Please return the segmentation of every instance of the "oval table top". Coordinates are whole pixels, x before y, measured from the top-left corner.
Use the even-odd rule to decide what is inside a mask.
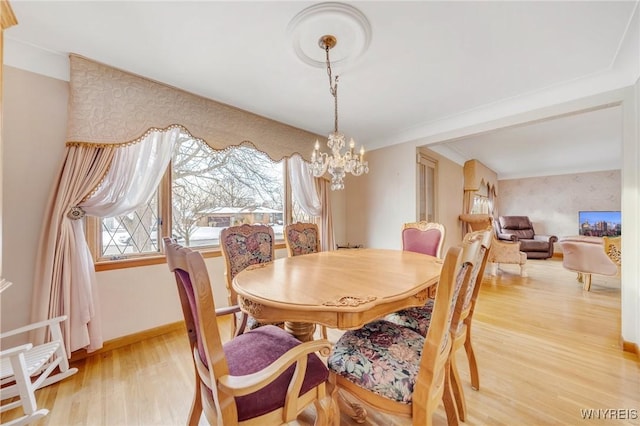
[[[383,249],[344,249],[277,259],[271,263],[255,265],[237,274],[232,284],[238,294],[240,307],[260,321],[292,321],[320,323],[330,327],[344,329],[361,327],[365,323],[400,309],[424,304],[429,294],[429,288],[438,282],[443,260],[427,255],[407,251]]]

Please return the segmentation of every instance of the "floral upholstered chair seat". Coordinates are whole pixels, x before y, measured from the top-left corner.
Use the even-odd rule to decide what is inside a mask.
[[[434,303],[433,299],[428,299],[424,306],[414,307],[405,309],[386,316],[385,320],[411,329],[425,337],[430,326]],[[470,278],[470,284],[467,286],[462,303],[462,310],[468,310],[473,297],[475,286],[480,284],[477,279],[483,280],[481,276],[479,278],[479,273],[482,266],[482,261],[474,263]],[[478,257],[483,258],[488,248],[481,246]],[[456,331],[461,331],[464,324],[460,322]]]
[[[385,317],[385,320],[404,327],[407,327],[423,336],[426,336],[431,320],[434,302],[433,299],[428,299],[426,303],[422,306],[409,308],[390,314]]]
[[[412,400],[413,390],[420,366],[420,360],[425,338],[408,328],[397,325],[384,320],[379,320],[368,324],[359,329],[345,332],[335,345],[332,353],[328,359],[328,366],[335,373],[344,377],[359,386],[391,400],[409,404]]]

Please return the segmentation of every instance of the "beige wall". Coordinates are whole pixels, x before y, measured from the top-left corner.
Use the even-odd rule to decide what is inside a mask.
[[[362,244],[366,247],[400,249],[401,245],[400,231],[403,223],[415,221],[417,213],[416,203],[417,167],[416,159],[417,149],[413,143],[405,143],[372,151],[367,153],[370,171],[368,175],[348,178],[345,184],[346,204],[347,241],[353,244]],[[437,220],[445,225],[446,231],[444,250],[460,241],[461,237],[458,215],[462,212],[462,204],[463,170],[461,166],[432,151],[424,149],[425,153],[438,161],[438,174],[437,189],[438,195]]]
[[[534,225],[537,234],[555,235],[559,237],[578,234],[578,210],[621,210],[621,170],[615,170],[609,171],[506,180],[499,180],[498,211],[499,215],[528,215]]]
[[[29,323],[33,279],[41,225],[52,182],[60,166],[63,154],[66,129],[68,83],[5,66],[4,71],[3,134],[4,156],[2,167],[3,179],[3,275],[15,284],[2,294],[1,301],[2,330],[10,329]]]

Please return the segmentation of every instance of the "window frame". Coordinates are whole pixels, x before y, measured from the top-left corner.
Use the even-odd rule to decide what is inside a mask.
[[[96,271],[101,271],[136,267],[166,263],[163,244],[159,242],[158,246],[159,252],[141,253],[135,253],[117,258],[101,257],[102,246],[101,217],[87,216],[85,220],[85,231],[87,243],[93,259]],[[172,163],[170,162],[158,187],[158,217],[160,221],[158,228],[161,236],[172,235]],[[283,216],[284,220],[283,227],[292,223],[292,201],[293,197],[290,182],[287,157],[276,162],[282,162],[283,184]],[[201,252],[204,258],[222,257],[220,246],[214,246],[192,247],[192,249]],[[286,249],[283,235],[274,242],[274,249]],[[251,146],[257,152],[267,155],[255,147]]]

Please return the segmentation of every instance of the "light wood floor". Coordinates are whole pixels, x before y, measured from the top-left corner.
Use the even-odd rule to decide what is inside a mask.
[[[462,350],[457,355],[467,399],[469,416],[465,425],[640,425],[640,365],[637,356],[620,350],[620,283],[618,278],[594,276],[591,292],[584,292],[572,273],[563,269],[559,260],[529,260],[529,278],[520,278],[516,267],[509,265],[496,277],[485,276],[474,320],[473,340],[480,369],[481,390],[470,389],[466,359]],[[80,372],[63,382],[37,391],[38,404],[51,410],[50,414],[35,425],[101,425],[108,426],[131,425],[184,425],[190,407],[193,375],[186,334],[175,332],[76,362]],[[370,412],[368,425],[409,425],[410,421]],[[581,410],[599,410],[601,419],[583,420]],[[433,420],[436,425],[446,425],[444,411],[441,407]],[[614,408],[619,420],[602,419]],[[16,416],[13,412],[2,414],[2,422]],[[340,332],[331,329],[329,339],[336,340]],[[304,424],[311,418],[311,412],[300,416]],[[343,425],[353,424],[349,418],[343,418]]]

